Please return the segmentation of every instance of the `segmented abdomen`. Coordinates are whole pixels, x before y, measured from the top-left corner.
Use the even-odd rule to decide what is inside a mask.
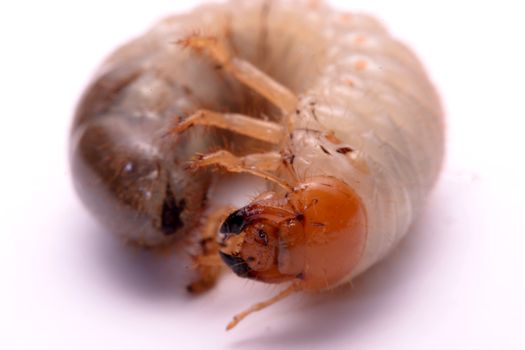
[[[317,145],[298,134],[294,152],[299,155],[295,165],[299,173],[313,175],[324,174],[339,177],[351,185],[364,200],[368,221],[368,236],[365,251],[360,263],[348,278],[354,277],[385,256],[405,234],[422,206],[438,175],[442,161],[444,149],[443,114],[438,96],[417,58],[403,45],[394,39],[389,34],[375,19],[362,15],[342,15],[322,6],[322,11],[312,12],[307,18],[321,30],[326,50],[321,53],[318,79],[301,101],[298,128],[315,129],[334,137],[319,136]]]

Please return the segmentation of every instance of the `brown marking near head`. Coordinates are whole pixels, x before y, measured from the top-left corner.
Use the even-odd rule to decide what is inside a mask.
[[[318,121],[318,117],[316,113],[316,103],[312,101],[309,105],[310,105],[310,110],[312,115],[316,121]]]
[[[284,165],[293,165],[293,164],[295,160],[295,154],[294,154],[289,150],[282,150],[281,153],[282,161]]]
[[[322,145],[319,145],[321,149],[325,154],[330,155],[332,154]]]
[[[353,150],[353,149],[347,146],[343,147],[341,147],[335,150],[339,153],[344,154],[346,154],[354,151]]]
[[[336,137],[334,132],[332,131],[328,132],[330,133],[325,134],[325,136],[326,140],[327,140],[333,144],[338,145],[342,143],[342,141],[338,138]]]

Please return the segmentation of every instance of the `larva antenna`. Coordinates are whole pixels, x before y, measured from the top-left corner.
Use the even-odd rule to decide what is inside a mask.
[[[255,312],[259,311],[280,301],[297,292],[302,290],[302,289],[299,283],[293,282],[293,283],[273,297],[265,301],[257,303],[253,305],[247,309],[235,315],[226,328],[227,331],[231,330],[241,322],[245,318]]]

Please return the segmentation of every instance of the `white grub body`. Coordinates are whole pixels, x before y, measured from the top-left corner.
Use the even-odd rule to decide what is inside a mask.
[[[405,234],[424,203],[439,173],[443,156],[443,117],[439,99],[422,66],[410,50],[392,37],[377,20],[365,15],[338,12],[320,1],[290,1],[233,0],[225,3],[203,5],[189,14],[170,17],[160,22],[141,38],[122,48],[108,60],[107,67],[117,64],[125,57],[141,57],[143,52],[149,52],[142,65],[154,64],[157,70],[169,72],[167,81],[182,82],[194,92],[191,99],[181,98],[178,102],[185,117],[200,108],[243,113],[256,117],[285,122],[277,109],[259,99],[247,88],[213,67],[213,63],[203,55],[175,44],[179,40],[195,33],[227,38],[234,54],[250,62],[299,96],[299,103],[291,118],[292,124],[285,142],[276,146],[245,142],[233,144],[238,153],[275,150],[293,156],[293,168],[300,179],[319,175],[335,177],[347,183],[363,201],[367,218],[367,241],[358,265],[332,287],[350,280],[387,255]],[[284,178],[290,176],[284,167],[276,173]]]
[[[420,211],[439,174],[444,150],[444,135],[443,114],[439,99],[422,66],[410,50],[390,36],[380,23],[369,17],[361,15],[347,16],[321,5],[297,16],[308,22],[307,27],[315,28],[320,38],[310,55],[303,53],[298,58],[310,63],[317,75],[312,85],[302,95],[292,140],[289,145],[290,153],[295,154],[294,169],[303,177],[327,175],[342,179],[354,189],[364,202],[368,225],[367,241],[361,261],[342,283],[356,276],[387,255],[407,232],[411,224]],[[324,137],[332,132],[342,144],[335,144]]]
[[[327,175],[341,179],[353,188],[364,202],[368,229],[365,249],[358,265],[336,284],[344,283],[365,270],[388,254],[407,232],[414,219],[420,211],[440,171],[444,147],[443,114],[439,99],[421,64],[410,50],[392,37],[378,21],[366,15],[341,13],[318,1],[232,1],[223,5],[212,5],[196,10],[192,16],[203,18],[201,22],[194,22],[193,28],[206,28],[206,33],[221,32],[226,21],[229,26],[238,54],[263,70],[297,94],[301,99],[292,118],[293,123],[289,137],[278,151],[294,155],[293,168],[300,178]]]
[[[192,16],[201,17],[202,21],[193,23],[193,28],[206,28],[206,32],[222,32],[225,21],[229,24],[235,46],[240,56],[250,61],[299,95],[300,101],[294,116],[290,138],[281,147],[280,151],[294,155],[293,167],[298,175],[303,178],[321,175],[333,176],[344,181],[354,189],[364,202],[368,228],[365,250],[356,268],[339,284],[351,279],[387,255],[406,233],[423,205],[438,175],[442,163],[444,144],[443,117],[439,99],[422,66],[410,50],[393,38],[377,20],[365,15],[341,13],[318,1],[232,1],[224,5],[212,5],[196,10]],[[339,142],[334,144],[332,134]]]

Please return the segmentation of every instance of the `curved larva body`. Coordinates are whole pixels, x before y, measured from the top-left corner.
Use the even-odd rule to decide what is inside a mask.
[[[270,283],[292,282],[291,286],[272,299],[238,315],[229,328],[249,313],[260,309],[297,290],[326,290],[348,281],[387,255],[406,233],[437,178],[443,155],[443,121],[439,100],[420,63],[408,49],[390,36],[377,21],[367,16],[344,14],[333,10],[319,1],[264,0],[233,0],[227,3],[202,6],[190,14],[166,18],[144,36],[118,50],[107,62],[99,81],[81,104],[74,128],[73,147],[77,185],[89,207],[106,220],[109,226],[125,229],[123,234],[150,245],[168,242],[161,221],[167,218],[170,224],[182,220],[183,225],[170,231],[189,231],[202,211],[209,177],[201,168],[215,164],[231,172],[244,172],[267,179],[271,185],[248,205],[233,212],[223,222],[221,214],[211,215],[201,240],[202,256],[195,258],[202,278],[190,290],[203,290],[210,287],[218,274],[217,255],[238,275]],[[121,176],[128,159],[138,153],[147,170],[129,178]],[[228,141],[224,142],[212,134],[202,134],[198,124],[223,129]],[[213,148],[220,150],[195,157],[190,164],[197,177],[185,172],[183,164],[191,154],[208,152]],[[182,213],[168,196],[170,192],[184,204]],[[171,205],[174,217],[163,215],[167,199]],[[168,124],[175,115],[181,119],[171,130]],[[212,239],[221,223],[218,244]],[[130,233],[138,223],[137,233]]]
[[[343,180],[356,192],[363,202],[367,218],[367,235],[365,248],[356,267],[349,271],[345,278],[326,288],[343,283],[362,272],[385,256],[403,237],[422,206],[438,175],[442,161],[444,145],[442,112],[438,96],[419,62],[409,49],[392,37],[377,20],[364,15],[340,13],[319,2],[311,1],[274,1],[262,16],[265,1],[233,1],[226,5],[214,5],[197,11],[205,20],[195,28],[206,28],[205,33],[221,32],[224,15],[228,19],[239,56],[245,58],[299,95],[299,103],[292,119],[294,124],[289,138],[277,148],[281,153],[292,154],[295,173],[302,178],[326,175]],[[266,38],[265,50],[259,50],[261,34]],[[286,171],[283,167],[276,172],[286,179]],[[267,24],[262,32],[263,15]],[[209,27],[211,23],[220,25]]]
[[[301,112],[296,127],[319,130],[323,133],[333,133],[340,142],[335,143],[323,136],[297,131],[289,147],[296,156],[294,166],[299,174],[317,175],[328,174],[343,180],[355,190],[364,202],[368,225],[367,243],[364,253],[357,267],[348,276],[348,280],[363,271],[386,255],[401,239],[420,210],[439,173],[443,155],[443,117],[438,97],[418,61],[407,48],[393,39],[379,24],[368,18],[352,17],[348,23],[335,13],[328,10],[326,14],[319,14],[322,24],[318,24],[329,47],[326,51],[325,63],[314,88],[308,91],[299,108]]]

